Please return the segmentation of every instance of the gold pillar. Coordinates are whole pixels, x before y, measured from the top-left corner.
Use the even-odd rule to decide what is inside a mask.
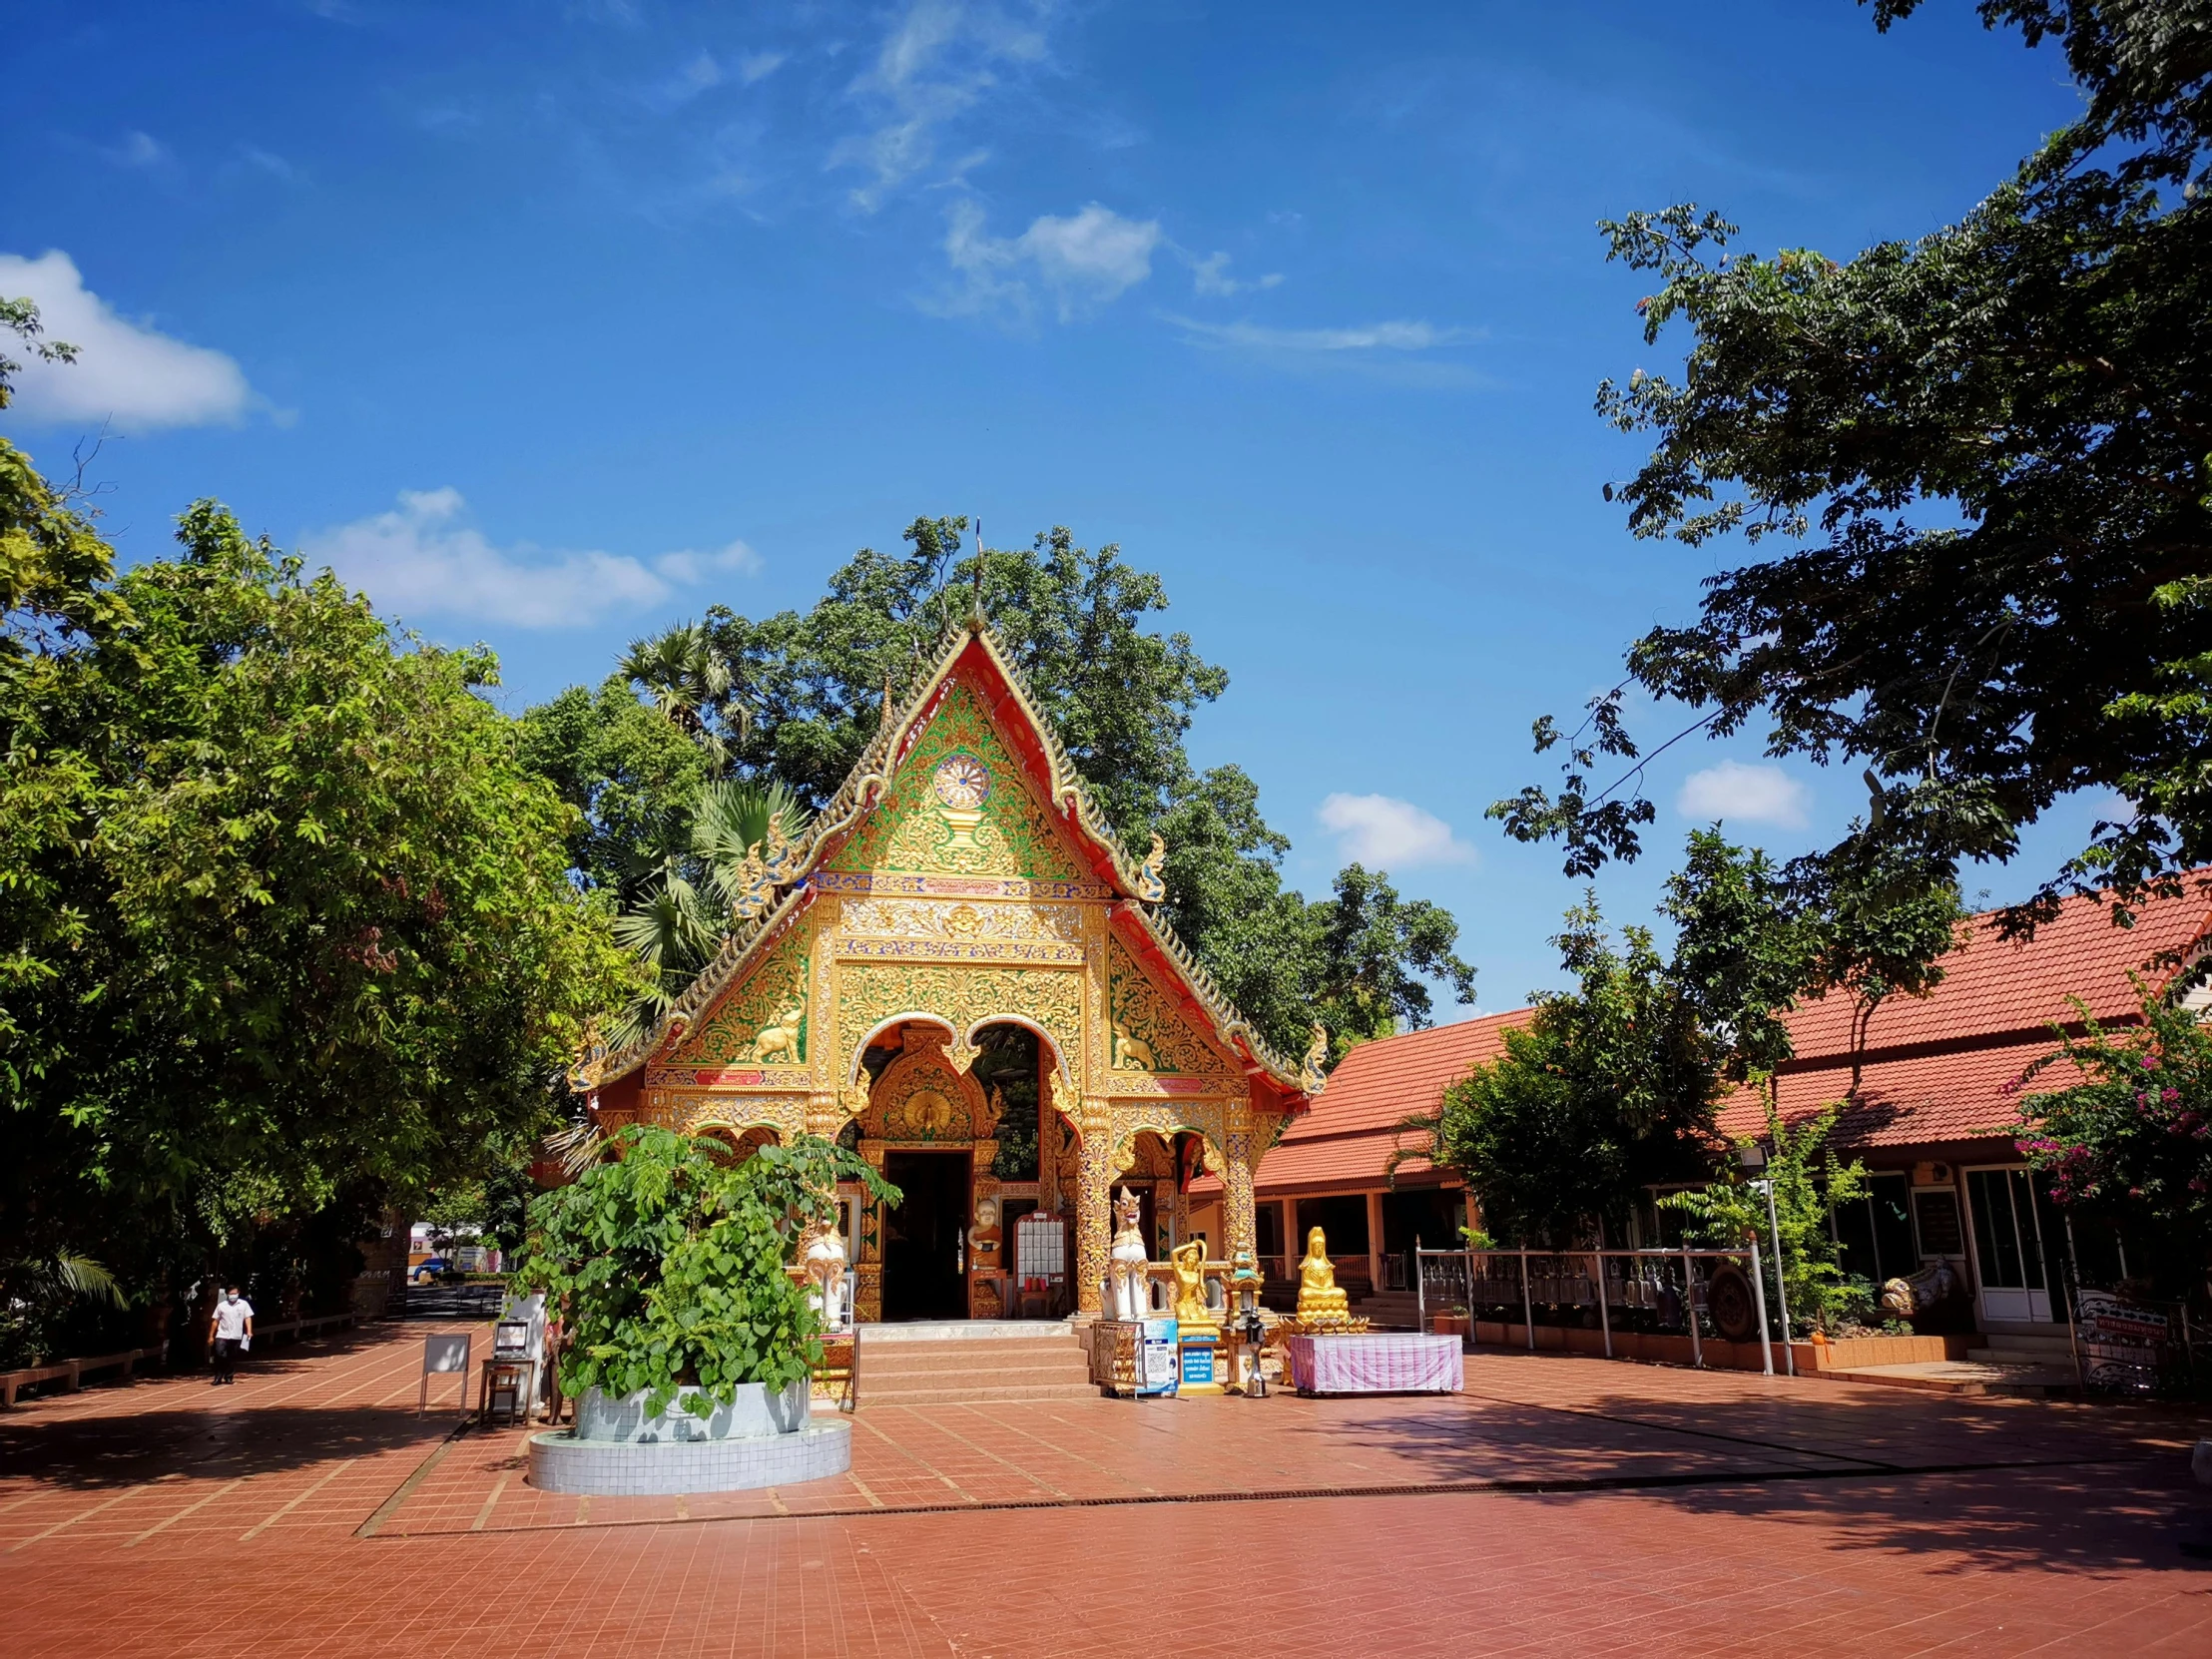
[[[1254,1193],[1254,1173],[1258,1159],[1255,1153],[1258,1137],[1249,1131],[1240,1130],[1229,1133],[1225,1150],[1226,1168],[1223,1172],[1224,1186],[1224,1217],[1227,1234],[1226,1247],[1230,1259],[1239,1251],[1257,1251]]]
[[[1081,1135],[1078,1191],[1076,1195],[1076,1301],[1079,1312],[1095,1316],[1102,1312],[1102,1287],[1111,1241],[1111,1217],[1110,1120],[1105,1113],[1086,1113]]]
[[[856,1322],[879,1322],[882,1317],[882,1236],[886,1222],[882,1207],[871,1198],[864,1198],[862,1206],[859,1261],[853,1264],[854,1286],[854,1318]],[[861,1139],[859,1153],[864,1162],[880,1174],[884,1162],[885,1144],[879,1140]]]
[[[1059,1209],[1057,1158],[1060,1140],[1053,1103],[1055,1059],[1051,1046],[1041,1040],[1038,1044],[1037,1098],[1038,1208],[1047,1213],[1056,1213]]]

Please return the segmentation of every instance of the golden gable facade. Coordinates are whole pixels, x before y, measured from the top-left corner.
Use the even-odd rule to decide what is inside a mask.
[[[1321,1079],[1268,1047],[1157,917],[1159,846],[1140,864],[1116,843],[983,622],[956,630],[918,692],[885,717],[865,756],[799,846],[776,848],[718,957],[654,1032],[622,1053],[594,1055],[576,1075],[604,1129],[645,1121],[749,1143],[806,1132],[854,1142],[867,1162],[916,1187],[899,1214],[885,1215],[847,1195],[857,1317],[878,1320],[902,1276],[958,1270],[936,1313],[983,1319],[1018,1312],[1015,1262],[996,1246],[1001,1216],[1019,1208],[1064,1218],[1075,1308],[1097,1311],[1116,1180],[1161,1179],[1162,1149],[1203,1143],[1203,1168],[1222,1177],[1227,1251],[1253,1248],[1252,1173],[1287,1115],[1305,1110]],[[1026,1028],[1038,1054],[1038,1167],[1035,1182],[1004,1182],[992,1173],[1002,1109],[971,1072],[985,1030],[1001,1024]],[[957,1228],[919,1226],[929,1206],[957,1209]],[[1179,1195],[1197,1166],[1178,1153],[1171,1185]]]

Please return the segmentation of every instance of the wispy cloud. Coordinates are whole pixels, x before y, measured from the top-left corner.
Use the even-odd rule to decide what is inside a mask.
[[[110,420],[125,431],[236,422],[256,401],[242,367],[227,353],[181,341],[145,322],[125,318],[86,285],[74,262],[61,251],[51,251],[34,260],[0,254],[0,294],[28,296],[37,303],[48,338],[78,347],[75,363],[48,363],[29,355],[15,378],[18,396],[12,413],[29,423],[65,424]]]
[[[1215,323],[1169,313],[1165,319],[1202,341],[1276,352],[1321,353],[1389,351],[1416,352],[1473,342],[1484,338],[1484,330],[1475,327],[1437,326],[1422,320],[1386,320],[1341,327],[1301,328],[1270,327],[1246,321]]]
[[[741,540],[713,550],[680,549],[648,559],[596,550],[549,551],[521,542],[502,549],[465,522],[466,503],[456,488],[400,492],[397,508],[311,534],[303,542],[304,553],[371,597],[382,608],[412,618],[434,615],[544,629],[581,626],[667,601],[681,588],[697,586],[718,577],[755,574],[761,566],[758,555]]]
[[[126,132],[114,145],[101,148],[100,154],[113,165],[124,169],[151,172],[168,172],[178,167],[176,157],[165,145],[144,131],[134,129]]]
[[[1726,760],[1689,776],[1677,794],[1676,809],[1683,817],[1701,821],[1726,820],[1769,824],[1783,829],[1802,830],[1810,825],[1811,791],[1780,768]]]
[[[857,167],[870,177],[850,194],[855,205],[870,213],[902,185],[936,165],[940,130],[976,105],[1009,71],[1038,65],[1047,59],[1046,28],[1055,0],[1032,0],[1013,8],[965,0],[913,0],[894,22],[867,69],[851,84],[850,95],[872,116],[868,129],[837,142],[828,158],[830,168]]]
[[[1457,838],[1448,824],[1409,802],[1377,794],[1361,795],[1335,793],[1324,799],[1318,814],[1322,826],[1337,836],[1340,856],[1378,868],[1406,868],[1420,865],[1473,863],[1476,849]]]
[[[1281,273],[1268,274],[1254,279],[1245,280],[1232,277],[1227,274],[1232,257],[1225,252],[1217,252],[1209,256],[1192,261],[1194,291],[1201,296],[1231,296],[1241,292],[1270,289],[1281,284],[1286,279]]]
[[[286,183],[296,183],[300,177],[299,170],[288,160],[272,152],[250,145],[241,145],[239,154],[242,161],[255,170]]]
[[[726,77],[723,67],[711,53],[702,50],[688,59],[653,89],[650,102],[661,108],[673,108],[687,103],[723,83]]]
[[[762,51],[742,57],[737,63],[738,77],[743,85],[754,85],[767,78],[788,61],[788,54],[780,51]]]
[[[1034,312],[1037,287],[1051,295],[1059,320],[1069,321],[1113,299],[1150,276],[1152,257],[1162,240],[1158,222],[1130,220],[1094,202],[1066,217],[1040,216],[1018,238],[1000,239],[987,235],[983,210],[971,201],[959,201],[950,208],[943,252],[962,284],[927,307],[953,315],[995,312],[1009,320],[1026,322]]]

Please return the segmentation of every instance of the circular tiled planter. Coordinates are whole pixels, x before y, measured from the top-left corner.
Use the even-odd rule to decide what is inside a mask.
[[[850,1428],[843,1420],[815,1421],[810,1415],[808,1386],[804,1379],[774,1396],[761,1384],[741,1384],[733,1402],[697,1414],[677,1403],[657,1416],[645,1414],[643,1393],[612,1399],[591,1388],[578,1400],[576,1429],[536,1433],[529,1441],[529,1482],[541,1490],[588,1495],[649,1495],[739,1490],[798,1483],[843,1472],[850,1465]]]

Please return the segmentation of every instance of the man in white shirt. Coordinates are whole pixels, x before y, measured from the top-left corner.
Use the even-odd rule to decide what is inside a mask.
[[[236,1286],[230,1286],[217,1304],[211,1328],[214,1349],[216,1374],[212,1386],[234,1383],[237,1355],[249,1347],[253,1331],[254,1311],[250,1303],[242,1298]]]

